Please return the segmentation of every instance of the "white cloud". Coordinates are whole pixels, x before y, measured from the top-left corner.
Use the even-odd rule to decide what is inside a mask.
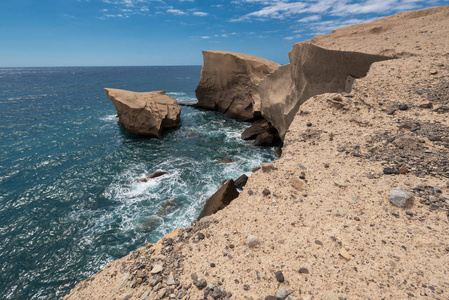
[[[206,16],[209,14],[205,12],[196,11],[198,12],[193,12],[193,15],[198,16]]]
[[[297,22],[299,22],[303,23],[308,22],[317,21],[321,19],[321,16],[317,15],[310,15],[312,16],[305,17],[301,19],[297,20]]]
[[[167,12],[170,13],[174,14],[175,15],[186,15],[187,13],[181,10],[175,9],[168,9]]]
[[[404,10],[417,9],[428,3],[428,1],[418,0],[363,0],[359,1],[351,0],[313,0],[301,1],[279,0],[268,1],[264,0],[238,0],[231,3],[242,5],[246,5],[250,7],[258,6],[259,9],[241,16],[230,19],[234,22],[247,21],[254,19],[259,20],[282,19],[297,17],[303,15],[302,19],[306,19],[308,14],[317,14],[333,16],[349,16],[365,14],[381,14],[383,15]]]
[[[211,37],[209,36],[202,36],[199,38],[204,39],[208,39]]]

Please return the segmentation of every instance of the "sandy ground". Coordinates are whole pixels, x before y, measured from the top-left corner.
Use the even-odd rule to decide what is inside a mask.
[[[351,95],[325,94],[310,98],[301,108],[287,134],[281,158],[253,174],[239,197],[223,210],[184,229],[177,230],[154,245],[150,244],[111,264],[91,278],[79,284],[65,299],[204,299],[206,290],[207,299],[269,299],[277,293],[278,299],[283,299],[282,293],[292,299],[449,299],[449,230],[448,221],[449,191],[449,6],[424,11],[403,13],[366,24],[339,29],[331,35],[316,37],[312,41],[318,45],[334,49],[396,55],[397,59],[374,63],[367,76],[355,81]],[[414,197],[406,208],[394,206],[387,197],[394,187],[404,187]]]

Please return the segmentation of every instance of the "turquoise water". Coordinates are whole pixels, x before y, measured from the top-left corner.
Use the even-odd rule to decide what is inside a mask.
[[[162,139],[142,138],[128,134],[116,124],[115,109],[103,91],[103,87],[119,88],[137,91],[164,90],[180,102],[195,100],[194,91],[199,80],[201,66],[185,67],[112,67],[0,69],[0,294],[2,299],[57,299],[69,292],[77,283],[94,274],[108,263],[149,242],[154,242],[172,229],[189,225],[199,213],[205,201],[219,186],[222,181],[239,176],[266,161],[274,160],[274,149],[255,147],[239,138],[240,134],[250,124],[234,121],[214,112],[182,107],[181,123],[178,129],[166,132]],[[152,173],[157,170],[163,170],[170,173],[144,183],[136,180]],[[222,163],[217,158],[231,158],[233,163]]]

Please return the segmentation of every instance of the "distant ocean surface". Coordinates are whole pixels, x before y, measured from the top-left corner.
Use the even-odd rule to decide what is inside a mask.
[[[162,139],[142,138],[128,134],[117,125],[115,108],[103,91],[104,87],[126,89],[136,91],[164,90],[178,101],[196,101],[194,91],[200,79],[201,66],[184,66],[180,67],[85,67],[63,68],[0,68],[0,299],[58,299],[68,293],[76,284],[94,274],[108,263],[149,242],[154,242],[175,228],[187,226],[197,217],[205,201],[220,185],[222,181],[237,177],[264,162],[275,160],[274,149],[256,147],[240,139],[240,134],[249,124],[229,119],[215,112],[182,107],[181,123],[178,129],[166,132]],[[170,173],[145,183],[135,181],[158,170],[163,170]],[[219,162],[218,158],[230,158],[232,163]]]

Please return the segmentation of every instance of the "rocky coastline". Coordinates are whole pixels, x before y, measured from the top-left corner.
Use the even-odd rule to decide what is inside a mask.
[[[282,156],[275,162],[265,164],[249,178],[240,195],[223,209],[192,223],[190,227],[175,230],[154,244],[149,244],[108,265],[98,273],[77,285],[65,299],[355,299],[447,299],[449,295],[448,265],[449,261],[449,118],[449,6],[406,12],[364,24],[349,26],[295,45],[290,55],[290,65],[271,67],[250,90],[260,101],[259,107],[253,96],[230,103],[205,106],[235,116],[235,111],[246,111],[246,120],[264,119],[275,128],[283,142]]]

